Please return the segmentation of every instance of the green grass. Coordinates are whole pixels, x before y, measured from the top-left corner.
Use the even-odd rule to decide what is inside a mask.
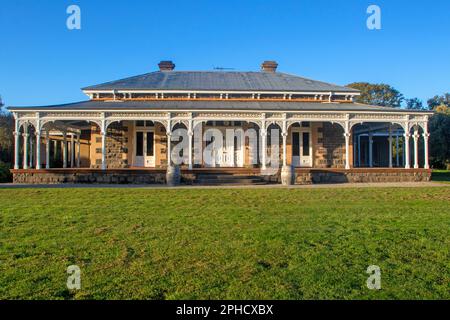
[[[432,181],[450,183],[450,170],[433,170],[432,175]]]
[[[295,299],[450,299],[450,187],[445,186],[433,188],[250,189],[0,189],[0,299]],[[80,266],[82,273],[82,291],[69,291],[66,287],[67,267],[73,264]],[[379,265],[382,273],[382,290],[367,290],[365,269],[370,265]]]

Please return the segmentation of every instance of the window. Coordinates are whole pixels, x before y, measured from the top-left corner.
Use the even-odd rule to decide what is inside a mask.
[[[147,136],[146,137],[147,139],[146,144],[147,150],[146,155],[149,156],[154,156],[154,133],[152,132],[147,132]]]
[[[143,132],[136,132],[136,156],[143,156],[143,141],[144,135],[143,137]]]
[[[143,121],[136,121],[136,126],[139,127],[144,127],[145,126],[145,122]]]
[[[299,146],[300,140],[300,136],[299,132],[293,132],[292,139],[292,148],[293,148],[292,152],[293,156],[300,156],[300,144]]]
[[[309,132],[303,132],[303,156],[309,156],[310,154],[310,145],[309,140],[310,142],[310,136]]]
[[[302,122],[302,127],[308,127],[306,128],[310,127],[310,122]]]

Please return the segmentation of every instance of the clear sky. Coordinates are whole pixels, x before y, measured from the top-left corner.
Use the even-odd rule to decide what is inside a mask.
[[[72,102],[88,99],[79,88],[156,70],[159,60],[174,60],[178,70],[211,70],[215,67],[226,67],[241,70],[258,70],[262,60],[275,60],[279,62],[279,70],[315,79],[344,85],[356,81],[381,82],[391,84],[409,98],[418,97],[423,100],[450,90],[450,0],[418,1],[396,0],[298,0],[294,1],[256,0],[186,0],[182,1],[122,0],[0,0],[0,92],[6,105],[31,106]],[[367,8],[371,3],[381,7],[382,30],[369,30],[366,26]],[[81,30],[68,30],[66,26],[67,6],[75,4],[81,8]]]

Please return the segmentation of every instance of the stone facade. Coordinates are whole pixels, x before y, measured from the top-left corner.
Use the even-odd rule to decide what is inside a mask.
[[[55,169],[46,171],[26,170],[12,170],[14,179],[14,183],[43,184],[84,183],[127,184],[165,184],[166,180],[166,170],[109,170],[105,172],[98,170],[61,170]],[[388,182],[421,182],[430,181],[431,177],[431,171],[423,169],[388,169],[384,170],[378,169],[354,169],[350,170],[330,169],[299,169],[295,171],[295,184],[346,183],[365,183]],[[201,172],[182,170],[181,179],[182,184],[189,185],[193,184],[197,177]],[[281,178],[279,172],[277,175],[260,177],[268,183],[281,183]],[[244,173],[247,175],[260,175],[258,169]]]
[[[389,182],[426,182],[431,180],[431,170],[409,170],[405,171],[397,170],[378,170],[355,170],[349,171],[341,170],[331,171],[333,170],[322,171],[318,170],[302,171],[297,171],[295,174],[295,184],[301,184],[340,183],[366,183]]]
[[[128,154],[129,145],[130,143],[128,133],[129,129],[127,125],[121,122],[117,122],[112,124],[108,127],[106,141],[106,159],[107,167],[111,169],[125,168],[129,167]],[[98,127],[94,126],[91,128],[90,167],[96,169],[101,168],[101,140],[102,138]]]
[[[88,171],[70,172],[63,172],[59,171],[53,172],[27,172],[13,173],[13,179],[14,183],[39,184],[63,184],[65,183],[80,184],[84,183],[95,184],[165,184],[166,180],[165,176],[166,172],[164,171],[149,172],[129,171],[111,171],[103,172],[99,170],[86,170]]]
[[[344,131],[339,125],[328,123],[322,123],[318,126],[314,127],[316,131],[316,135],[312,135],[318,140],[312,141],[315,147],[314,158],[314,168],[345,168],[345,146]]]

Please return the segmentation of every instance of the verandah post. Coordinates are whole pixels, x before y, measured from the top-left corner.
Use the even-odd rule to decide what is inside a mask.
[[[419,168],[418,148],[418,141],[420,136],[419,133],[417,125],[416,127],[415,125],[413,137],[414,143],[414,167],[415,169]]]
[[[18,119],[16,119],[15,122],[15,130],[14,134],[15,140],[14,138],[15,144],[14,143],[15,158],[14,169],[17,170],[19,169],[19,157],[20,139],[20,128]],[[15,117],[17,117],[16,114]]]
[[[24,125],[23,142],[24,147],[23,158],[23,169],[28,169],[28,140],[29,136],[28,129],[28,124],[26,124]]]
[[[50,131],[46,130],[46,134],[45,138],[46,142],[46,169],[49,169],[50,167],[50,143],[49,132]],[[55,151],[56,153],[56,150]]]

